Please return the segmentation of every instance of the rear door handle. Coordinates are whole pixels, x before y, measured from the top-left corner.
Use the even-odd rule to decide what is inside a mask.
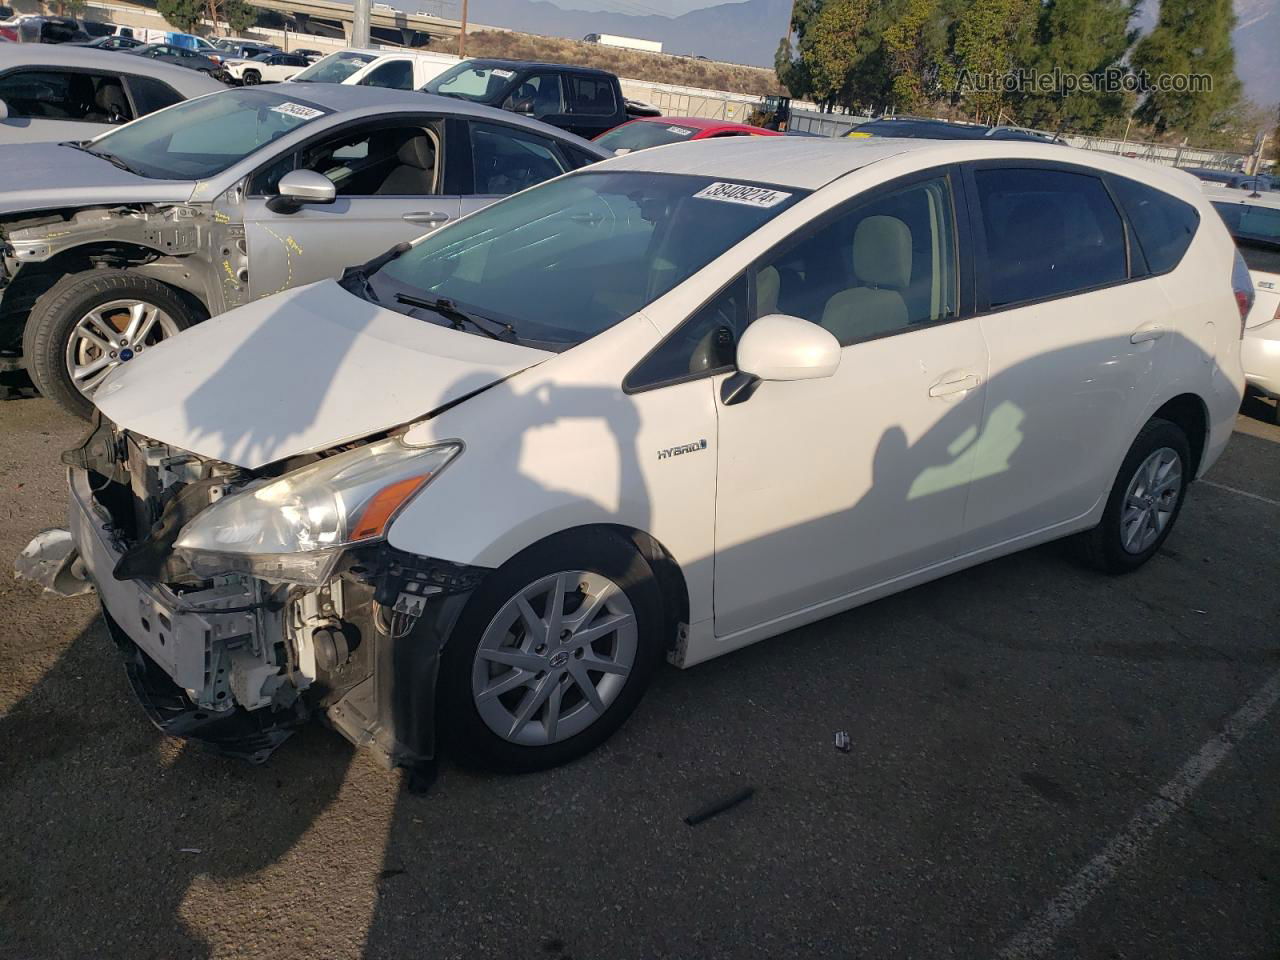
[[[954,380],[945,380],[934,383],[929,389],[929,396],[937,398],[964,393],[978,386],[980,378],[976,375],[970,374]]]
[[[446,213],[431,211],[422,211],[420,212],[412,212],[402,215],[403,220],[411,223],[429,225],[437,225],[448,221],[450,217]]]
[[[1145,342],[1149,342],[1157,340],[1164,335],[1165,330],[1161,325],[1152,323],[1142,326],[1133,332],[1130,338],[1131,343],[1137,344]]]

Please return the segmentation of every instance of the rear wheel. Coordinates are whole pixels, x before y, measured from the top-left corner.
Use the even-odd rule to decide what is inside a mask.
[[[444,650],[440,682],[441,729],[460,763],[506,772],[525,772],[558,765],[584,755],[610,736],[633,711],[662,656],[664,619],[660,589],[651,569],[629,540],[606,529],[564,533],[529,549],[490,575],[471,598]]]
[[[1086,557],[1093,565],[1107,572],[1120,573],[1137,569],[1153,556],[1171,532],[1180,512],[1191,477],[1189,442],[1182,429],[1170,421],[1153,418],[1142,429],[1127,454],[1114,483],[1101,521],[1097,527],[1083,535],[1082,542]]]
[[[111,370],[190,326],[197,319],[175,291],[160,282],[122,270],[95,269],[66,276],[37,299],[25,326],[23,346],[25,363],[36,386],[63,409],[87,419],[93,411],[92,395]]]

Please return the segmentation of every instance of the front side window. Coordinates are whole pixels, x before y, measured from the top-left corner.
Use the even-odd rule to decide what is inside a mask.
[[[296,98],[254,89],[229,90],[187,101],[141,119],[94,141],[88,149],[92,154],[109,155],[137,175],[159,179],[200,179],[218,174],[255,151],[332,111]]]
[[[904,331],[918,325],[953,318],[958,312],[958,270],[952,190],[944,175],[918,183],[861,202],[768,260],[756,273],[756,317],[777,313],[800,317],[825,327],[844,345]]]
[[[571,94],[571,109],[574,114],[594,116],[611,116],[617,111],[616,101],[612,84],[602,78],[578,76],[571,76],[567,78]]]
[[[341,83],[358,71],[374,61],[375,57],[371,55],[346,51],[340,51],[323,58],[293,78],[293,82]]]
[[[407,90],[413,88],[413,67],[411,62],[406,60],[394,60],[376,67],[360,81],[361,85]]]
[[[1101,180],[1091,175],[1044,168],[987,168],[974,171],[987,247],[987,270],[990,304],[993,308],[1046,299],[1122,281],[1128,276],[1124,225]]]
[[[555,177],[567,171],[550,140],[499,124],[470,123],[475,183],[475,192],[480,195],[506,196]]]
[[[532,74],[522,79],[507,97],[503,104],[503,108],[514,112],[531,115],[537,118],[564,113],[564,97],[560,75],[553,73]]]
[[[1137,237],[1138,242],[1152,272],[1158,274],[1172,270],[1179,262],[1192,241],[1199,224],[1199,214],[1192,206],[1162,191],[1123,177],[1115,177],[1110,182],[1117,199],[1125,211]]]
[[[324,138],[274,162],[251,179],[248,191],[252,196],[271,196],[277,194],[279,180],[286,173],[298,169],[318,172],[333,181],[338,197],[423,196],[435,193],[439,152],[436,132],[420,125],[387,125],[373,128],[358,127]]]
[[[0,100],[5,101],[11,117],[51,120],[69,120],[103,124],[127,122],[133,118],[133,113],[119,77],[114,75],[48,70],[19,70],[0,77]]]
[[[659,298],[800,199],[802,190],[777,190],[761,185],[719,183],[705,177],[635,172],[587,171],[534,188],[488,207],[418,241],[414,247],[370,276],[370,298],[394,309],[403,294],[420,299],[447,298],[461,309],[512,324],[519,338],[562,350],[592,337]]]

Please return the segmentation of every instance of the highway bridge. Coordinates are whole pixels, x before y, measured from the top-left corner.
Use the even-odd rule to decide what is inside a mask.
[[[423,13],[407,13],[376,2],[371,10],[371,29],[373,42],[388,42],[411,46],[422,46],[430,39],[456,39],[460,31],[460,21]],[[294,19],[301,33],[325,34],[350,38],[353,20],[353,8],[351,4],[326,0],[250,0],[253,6],[278,12]]]

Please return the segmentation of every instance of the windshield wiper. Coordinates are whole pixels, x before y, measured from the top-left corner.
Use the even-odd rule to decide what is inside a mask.
[[[401,242],[380,254],[365,262],[345,269],[339,279],[339,285],[353,293],[358,293],[354,287],[358,284],[365,294],[375,302],[379,301],[369,282],[369,277],[387,264],[412,248],[409,242]]]
[[[137,175],[137,171],[132,168],[124,161],[113,153],[92,151],[86,148],[86,152],[94,156],[102,158],[118,168],[126,172]]]
[[[503,340],[503,336],[483,324],[475,317],[460,310],[453,301],[443,297],[433,298],[423,298],[399,292],[396,296],[397,301],[408,306],[431,310],[450,320],[454,329],[462,329],[467,323],[480,332],[494,339]],[[514,328],[511,324],[485,318],[486,323],[496,323],[510,339],[514,340],[517,336]]]

